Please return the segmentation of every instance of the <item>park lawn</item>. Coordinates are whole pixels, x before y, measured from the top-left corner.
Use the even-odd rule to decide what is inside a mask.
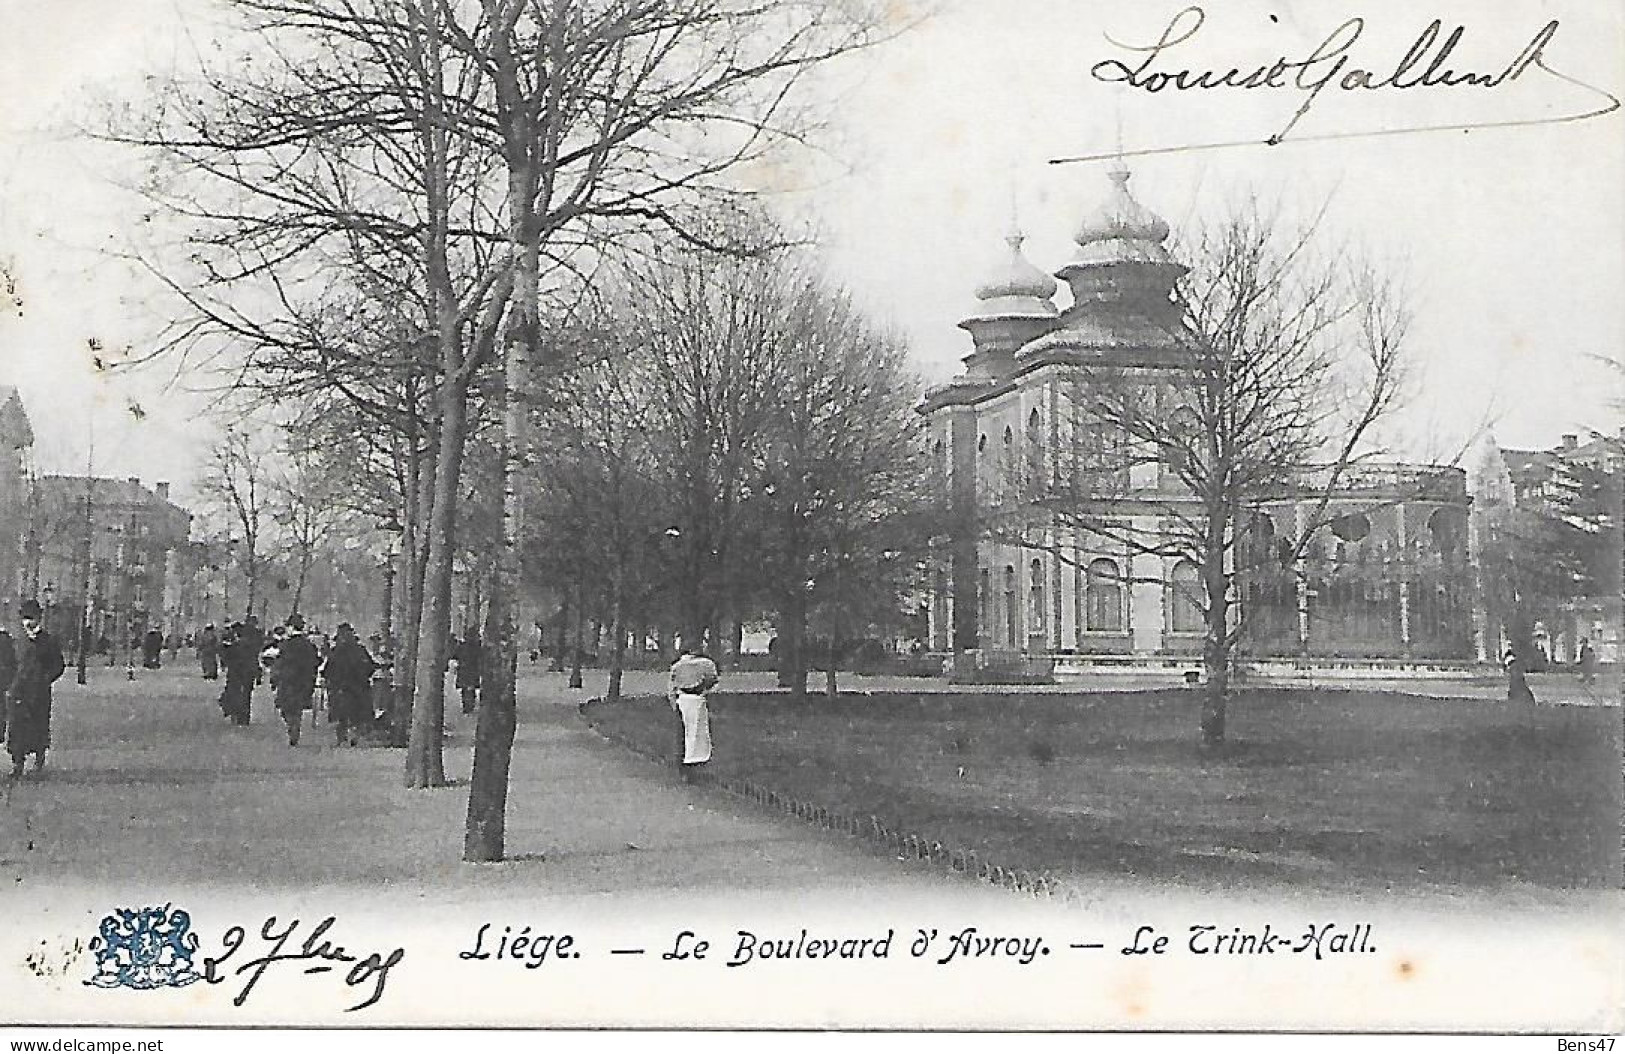
[[[1197,750],[1197,693],[1172,691],[1066,695],[941,693],[814,696],[794,705],[784,695],[716,695],[711,703],[716,775],[741,777],[845,814],[880,817],[893,826],[976,851],[989,861],[1074,875],[1113,874],[1219,886],[1275,881],[1325,888],[1526,883],[1554,887],[1615,887],[1620,883],[1621,723],[1618,709],[1555,707],[1524,710],[1497,703],[1426,699],[1366,691],[1258,690],[1232,700],[1227,747],[1213,755]],[[676,720],[663,700],[631,699],[589,708],[589,719],[607,736],[669,758],[677,746]]]

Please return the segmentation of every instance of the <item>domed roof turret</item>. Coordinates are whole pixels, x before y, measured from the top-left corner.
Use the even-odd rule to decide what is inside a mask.
[[[1012,230],[1005,239],[1010,252],[989,277],[975,288],[977,303],[970,319],[1015,318],[1054,318],[1058,313],[1051,299],[1058,287],[1057,282],[1032,264],[1020,251],[1025,237],[1018,231]]]
[[[1133,198],[1128,189],[1130,172],[1120,165],[1109,172],[1111,188],[1104,202],[1084,220],[1074,238],[1080,249],[1070,266],[1086,266],[1119,263],[1171,263],[1172,259],[1163,245],[1171,232],[1167,222]]]

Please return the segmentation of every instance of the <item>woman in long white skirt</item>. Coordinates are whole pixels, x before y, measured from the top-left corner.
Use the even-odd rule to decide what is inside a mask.
[[[685,646],[680,657],[670,670],[668,696],[672,707],[681,720],[682,730],[681,767],[686,779],[712,758],[712,746],[706,693],[716,684],[719,676],[715,664],[692,648]]]

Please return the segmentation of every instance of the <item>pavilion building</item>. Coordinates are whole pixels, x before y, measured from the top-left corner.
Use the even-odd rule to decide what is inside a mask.
[[[1023,256],[1021,234],[1012,232],[998,267],[975,291],[974,309],[959,324],[973,342],[961,375],[929,392],[921,405],[949,527],[938,541],[928,608],[932,650],[956,653],[1079,656],[1078,662],[1187,665],[1200,654],[1203,631],[1200,566],[1157,543],[1198,509],[1169,459],[1146,451],[1087,412],[1095,394],[1107,387],[1172,416],[1191,380],[1190,341],[1175,286],[1188,269],[1168,251],[1169,225],[1130,194],[1128,171],[1113,169],[1106,198],[1076,231],[1073,255],[1051,277]],[[1315,533],[1301,556],[1268,557],[1307,523],[1309,486],[1262,495],[1243,513],[1236,553],[1249,556],[1234,597],[1247,626],[1241,652],[1254,657],[1333,657],[1369,660],[1457,660],[1475,653],[1466,475],[1453,467],[1367,464],[1349,476],[1331,501],[1331,523]],[[1058,279],[1066,284],[1069,303],[1057,306]]]

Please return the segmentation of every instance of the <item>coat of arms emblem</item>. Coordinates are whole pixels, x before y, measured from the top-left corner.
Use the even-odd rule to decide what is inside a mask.
[[[90,947],[96,958],[96,973],[84,984],[106,988],[124,987],[145,990],[166,987],[182,987],[202,979],[191,963],[199,945],[199,938],[190,932],[191,921],[187,912],[166,905],[162,908],[118,909],[101,920],[98,936],[92,939]]]

